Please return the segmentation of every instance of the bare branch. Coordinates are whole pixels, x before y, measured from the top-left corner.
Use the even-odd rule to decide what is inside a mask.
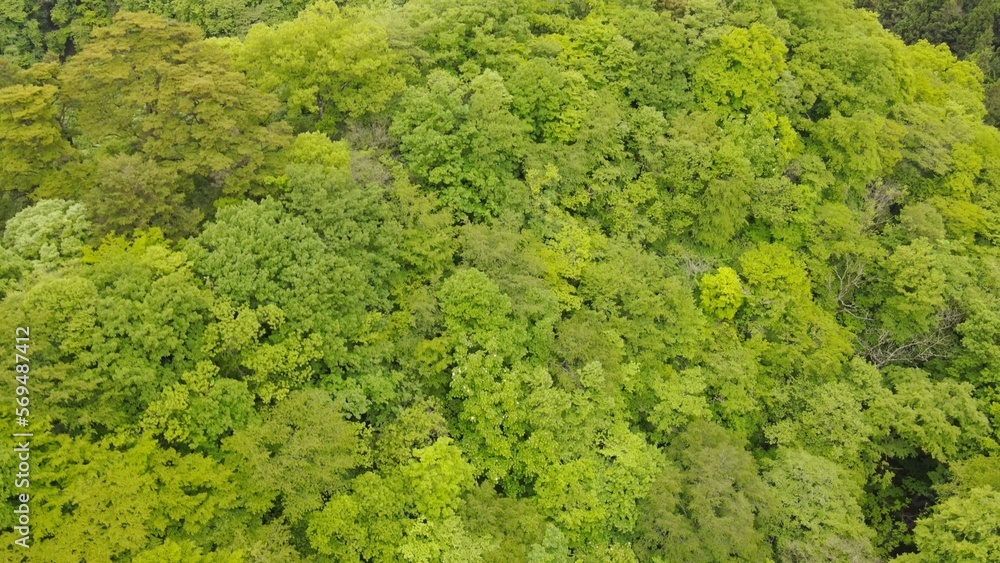
[[[880,330],[874,343],[861,340],[865,357],[879,368],[892,364],[917,364],[926,362],[936,357],[943,357],[953,343],[954,334],[953,330],[962,320],[961,312],[954,308],[949,307],[939,312],[939,321],[936,329],[932,332],[909,339],[902,343],[896,342],[886,330]]]

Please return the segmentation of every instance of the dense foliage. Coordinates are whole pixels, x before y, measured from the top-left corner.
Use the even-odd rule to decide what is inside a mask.
[[[5,561],[257,562],[326,561],[566,562],[1000,560],[1000,222],[1000,132],[986,124],[982,70],[923,40],[909,45],[846,0],[428,0],[368,2],[0,0],[0,216],[0,335],[31,326],[32,548],[14,546],[15,482],[0,478]],[[0,447],[2,475],[15,474],[16,454]],[[11,408],[0,419],[5,435],[16,432]]]
[[[996,0],[857,0],[857,5],[877,12],[883,25],[899,35],[908,42],[926,40],[934,44],[947,44],[953,53],[962,58],[976,62],[985,74],[985,102],[988,113],[987,123],[1000,126],[1000,21],[1000,3]]]

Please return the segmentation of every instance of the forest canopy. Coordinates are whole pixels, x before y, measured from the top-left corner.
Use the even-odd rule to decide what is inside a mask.
[[[0,445],[0,528],[5,560],[77,562],[353,562],[1000,561],[1000,171],[997,78],[975,19],[929,34],[915,17],[927,2],[871,2],[880,15],[845,0],[437,0],[384,1],[170,0],[0,0],[0,329],[13,360],[18,327],[30,327],[30,373],[7,364],[0,429],[15,434],[15,388],[30,388],[31,490],[18,488],[16,442]],[[30,492],[31,548],[18,545],[17,513],[21,493]]]

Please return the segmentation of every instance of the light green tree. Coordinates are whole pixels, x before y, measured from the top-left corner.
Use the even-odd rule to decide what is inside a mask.
[[[724,320],[733,318],[743,302],[744,298],[739,277],[734,269],[727,267],[720,267],[716,274],[707,274],[700,279],[701,299],[702,308],[714,316]]]
[[[874,560],[875,555],[871,540],[875,534],[865,525],[858,501],[862,493],[859,487],[851,483],[835,463],[801,450],[781,450],[764,472],[764,479],[773,489],[778,508],[777,539],[777,554],[781,561],[819,561],[832,559],[850,561]]]
[[[390,50],[385,29],[372,16],[341,10],[334,2],[317,2],[304,9],[295,20],[271,27],[261,25],[251,28],[236,55],[238,65],[259,88],[276,94],[285,106],[288,118],[300,129],[317,129],[321,131],[333,131],[347,118],[379,113],[405,85],[401,56]]]
[[[6,222],[2,244],[20,257],[52,265],[64,260],[74,258],[82,258],[85,244],[91,236],[91,226],[87,210],[83,204],[62,200],[41,200],[33,206],[21,211]]]

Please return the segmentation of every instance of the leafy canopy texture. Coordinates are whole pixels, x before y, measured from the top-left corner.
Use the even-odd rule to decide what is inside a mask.
[[[996,1],[866,1],[864,11],[843,0],[293,0],[0,0],[0,332],[12,348],[18,326],[31,328],[15,373],[7,365],[0,396],[29,398],[30,489],[0,478],[0,560],[13,562],[396,563],[922,562],[1000,560],[1000,155]],[[30,549],[15,544],[20,493],[30,493]],[[22,461],[9,443],[0,446],[0,474],[15,475]],[[5,410],[0,435],[23,431]]]

